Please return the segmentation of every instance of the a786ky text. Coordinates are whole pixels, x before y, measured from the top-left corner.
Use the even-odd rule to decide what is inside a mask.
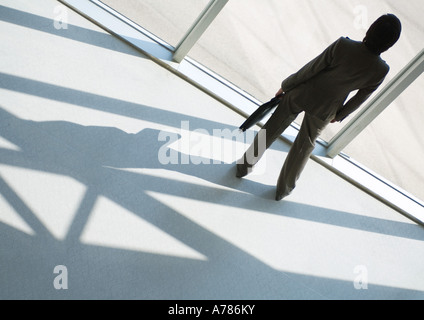
[[[177,304],[174,306],[170,306],[168,310],[168,315],[192,315],[198,318],[202,313],[206,314],[217,315],[252,315],[255,305],[240,305],[222,304],[218,305],[216,304],[211,308],[204,307],[200,306],[180,306]]]

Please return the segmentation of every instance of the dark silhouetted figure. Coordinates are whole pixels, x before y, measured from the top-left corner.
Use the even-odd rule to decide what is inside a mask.
[[[237,161],[237,177],[242,177],[250,173],[253,167],[259,160],[265,151],[275,140],[287,128],[300,112],[306,112],[299,132],[287,156],[278,179],[276,193],[276,201],[280,200],[291,193],[315,146],[315,141],[325,127],[332,122],[341,121],[359,107],[381,84],[389,71],[389,67],[379,55],[393,46],[400,37],[401,29],[401,24],[398,18],[392,14],[386,14],[377,19],[369,28],[363,41],[355,41],[345,37],[341,37],[298,71],[284,80],[276,95],[284,94],[283,98],[275,111],[256,136],[254,141],[242,158]],[[266,137],[265,146],[258,146],[261,142],[260,135]],[[345,102],[349,94],[358,89],[355,95]]]

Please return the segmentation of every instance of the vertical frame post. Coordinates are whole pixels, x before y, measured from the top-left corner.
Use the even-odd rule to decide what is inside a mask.
[[[197,19],[187,32],[182,38],[176,48],[173,55],[173,60],[177,62],[181,62],[190,50],[202,35],[219,13],[229,0],[211,0]]]

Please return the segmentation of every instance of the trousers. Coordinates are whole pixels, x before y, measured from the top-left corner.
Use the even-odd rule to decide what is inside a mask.
[[[294,142],[289,151],[283,165],[278,178],[276,188],[276,200],[279,200],[291,193],[295,186],[315,146],[315,141],[330,121],[326,121],[305,112],[304,118],[299,131]],[[256,135],[253,142],[247,150],[241,159],[237,160],[237,173],[246,172],[242,176],[250,172],[253,166],[258,162],[265,152],[271,145],[297,117],[304,110],[293,101],[289,92],[285,94],[282,100],[274,112],[269,119]]]

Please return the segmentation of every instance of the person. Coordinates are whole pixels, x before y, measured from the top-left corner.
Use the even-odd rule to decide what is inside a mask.
[[[389,67],[380,55],[394,45],[400,37],[401,29],[401,22],[394,14],[384,14],[371,24],[362,41],[355,41],[345,37],[341,37],[331,44],[319,55],[283,81],[276,95],[283,94],[283,98],[272,115],[255,137],[254,141],[236,165],[236,176],[240,178],[250,173],[265,151],[295,119],[299,113],[304,112],[304,118],[297,136],[286,158],[277,181],[275,200],[279,201],[291,193],[315,146],[315,141],[323,130],[329,123],[340,122],[359,107],[381,84],[389,71]],[[356,90],[356,94],[345,102],[349,94]],[[265,145],[261,146],[261,137],[265,137]]]

